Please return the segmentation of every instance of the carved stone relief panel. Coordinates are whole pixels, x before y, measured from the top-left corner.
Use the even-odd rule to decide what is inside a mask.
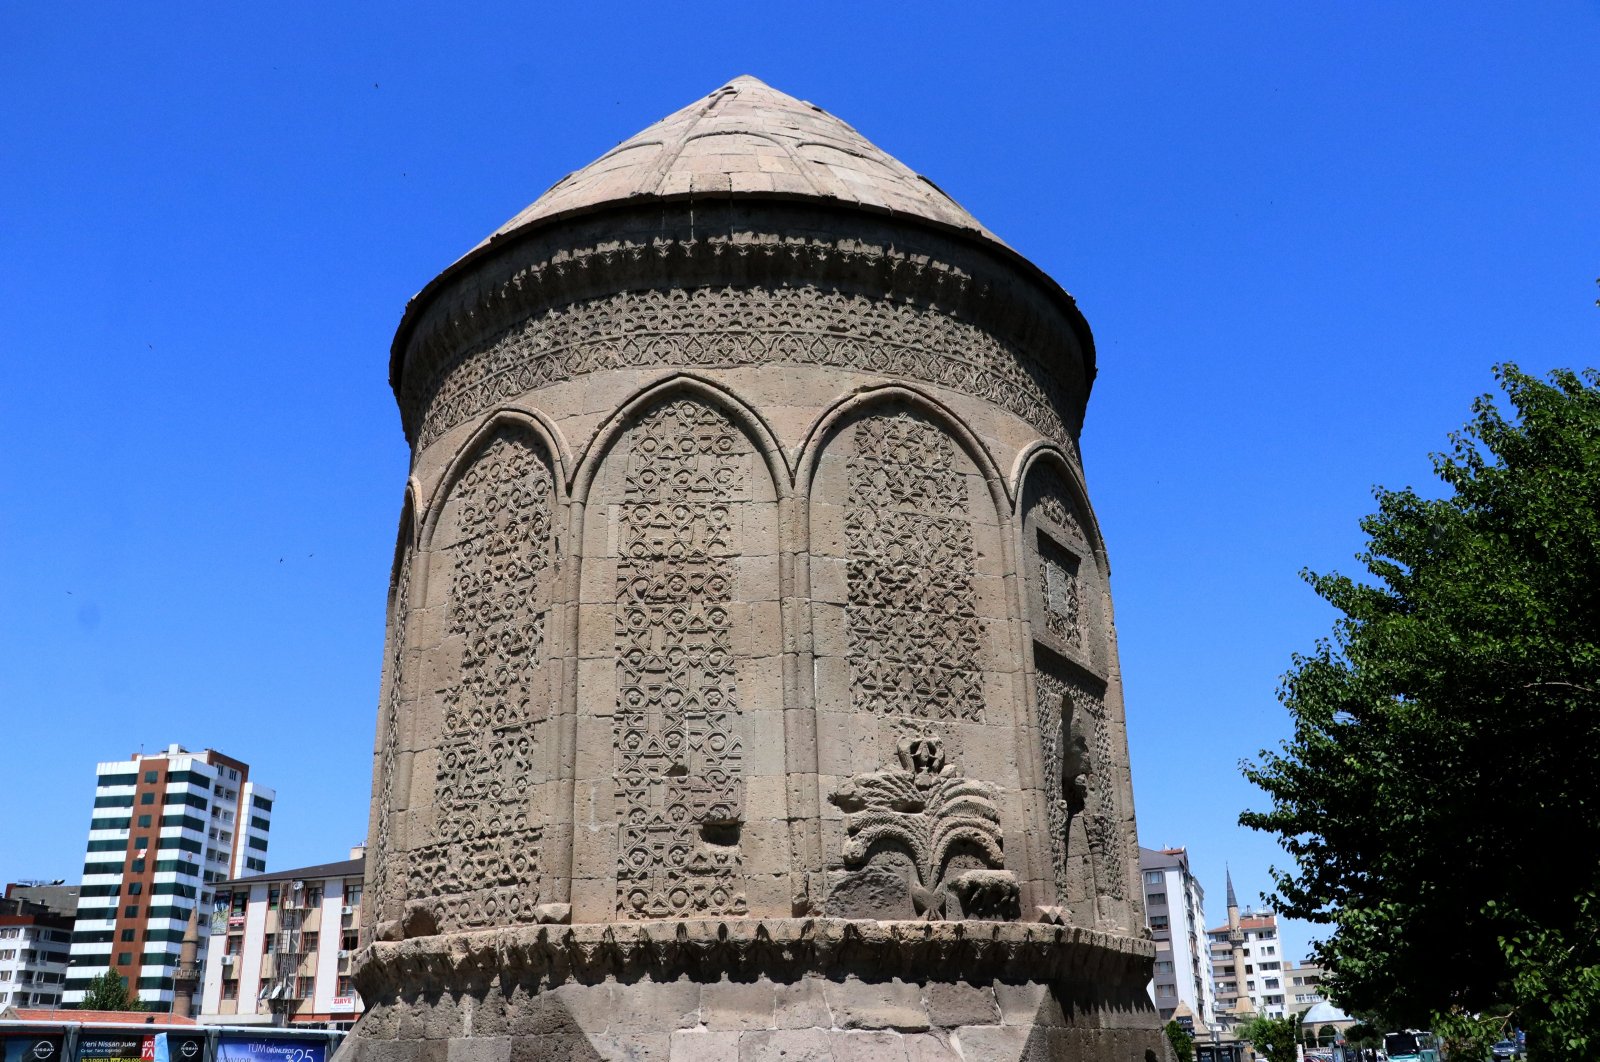
[[[374,805],[368,896],[369,909],[363,911],[368,924],[398,917],[402,898],[401,893],[405,875],[396,864],[401,857],[395,850],[393,830],[397,810],[396,774],[400,749],[400,726],[406,707],[407,630],[409,617],[413,553],[411,544],[412,522],[409,510],[402,520],[400,554],[390,605],[386,667],[387,686],[379,720],[379,737],[375,768]]]
[[[1120,921],[1116,906],[1126,902],[1125,861],[1128,856],[1123,839],[1122,760],[1116,753],[1116,729],[1106,710],[1104,672],[1111,652],[1105,618],[1096,605],[1105,592],[1103,578],[1085,534],[1085,523],[1074,494],[1059,469],[1045,462],[1032,467],[1024,492],[1024,546],[1030,556],[1025,567],[1034,650],[1036,713],[1041,735],[1051,855],[1058,900],[1076,920],[1104,927]]]
[[[541,746],[552,706],[545,657],[554,568],[554,480],[548,454],[540,442],[521,429],[505,425],[494,432],[450,491],[433,544],[433,563],[440,571],[446,639],[433,652],[444,657],[427,674],[444,680],[433,689],[432,705],[441,712],[433,796],[434,840],[409,854],[409,896],[432,907],[439,931],[535,921],[542,888],[541,845],[550,810],[540,805],[541,784],[548,781]]]
[[[639,419],[627,437],[624,480],[616,515],[614,775],[617,827],[616,914],[626,919],[744,914],[747,908],[742,870],[741,829],[745,813],[743,729],[734,611],[741,554],[741,513],[748,498],[751,449],[746,437],[716,410],[687,398],[664,403]]]
[[[846,812],[843,862],[848,872],[837,876],[830,895],[829,913],[849,917],[892,918],[961,919],[1013,920],[1019,915],[1019,890],[1015,875],[1005,868],[1004,840],[996,785],[964,776],[947,760],[942,739],[934,736],[907,737],[896,743],[897,765],[848,778],[830,796],[829,801]]]
[[[1094,604],[1100,585],[1092,553],[1073,496],[1059,471],[1047,464],[1036,464],[1030,473],[1024,496],[1025,538],[1029,608],[1035,637],[1053,650],[1096,671],[1103,671],[1105,660],[1103,640],[1092,633],[1098,617]]]
[[[896,300],[872,298],[809,286],[635,291],[577,303],[543,312],[451,360],[426,380],[408,381],[402,403],[419,451],[448,430],[515,396],[587,373],[668,365],[714,369],[778,363],[840,367],[934,384],[995,403],[1032,424],[1040,433],[1075,452],[1075,444],[1060,412],[1071,404],[1057,381],[1054,368],[1041,364],[1036,357],[946,313]]]
[[[983,676],[978,659],[983,632],[974,594],[975,550],[967,478],[958,464],[956,445],[944,431],[908,412],[864,418],[852,427],[854,448],[849,460],[849,493],[846,510],[849,657],[856,708],[876,715],[983,721],[985,714]]]
[[[1076,923],[1103,927],[1118,923],[1118,912],[1112,907],[1126,903],[1126,847],[1123,841],[1119,766],[1104,698],[1098,683],[1048,653],[1036,654],[1035,685],[1046,776],[1045,781],[1053,867],[1059,903],[1070,912]]]

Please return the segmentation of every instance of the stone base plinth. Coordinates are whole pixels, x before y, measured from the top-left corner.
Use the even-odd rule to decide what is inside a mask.
[[[645,1060],[894,1062],[1064,1060],[1151,1062],[1168,1059],[1166,1041],[1145,990],[1153,952],[1149,942],[1066,927],[979,922],[880,922],[833,919],[776,919],[531,927],[435,936],[375,945],[364,954],[358,982],[368,1009],[345,1046],[338,1062],[533,1062],[537,1060]]]

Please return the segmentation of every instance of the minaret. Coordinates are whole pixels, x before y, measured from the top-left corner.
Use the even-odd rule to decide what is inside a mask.
[[[1253,1001],[1246,989],[1244,944],[1245,936],[1241,926],[1241,914],[1231,877],[1231,869],[1227,869],[1226,895],[1230,944],[1236,990],[1233,1012],[1237,1020],[1243,1020],[1254,1013]]]
[[[197,957],[199,941],[198,927],[199,911],[198,905],[192,912],[181,942],[179,960],[173,976],[174,992],[172,1012],[175,1016],[188,1017],[192,1016],[194,996],[200,979]]]

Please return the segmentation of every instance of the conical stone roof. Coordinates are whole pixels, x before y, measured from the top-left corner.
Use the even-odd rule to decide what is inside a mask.
[[[742,76],[631,137],[589,165],[565,177],[474,249],[543,223],[633,201],[749,197],[832,201],[876,212],[912,217],[1001,242],[949,196],[825,110],[779,91],[750,76]]]

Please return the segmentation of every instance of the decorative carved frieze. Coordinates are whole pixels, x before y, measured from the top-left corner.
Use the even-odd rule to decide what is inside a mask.
[[[876,715],[980,721],[984,718],[984,694],[979,659],[983,630],[974,595],[975,551],[967,484],[953,440],[943,431],[910,412],[865,417],[853,427],[853,450],[848,459],[846,623],[856,708]]]
[[[616,909],[621,918],[653,918],[742,913],[740,830],[743,811],[742,744],[737,674],[728,604],[734,600],[740,533],[731,518],[733,505],[745,498],[751,449],[745,436],[717,411],[693,400],[679,399],[658,406],[638,421],[627,436],[624,494],[618,509],[616,640],[618,687],[614,727],[619,842]]]
[[[433,799],[437,839],[410,852],[408,897],[430,907],[438,931],[533,921],[541,890],[540,848],[545,815],[532,798],[543,773],[539,760],[539,728],[549,714],[548,691],[540,673],[551,592],[554,480],[545,448],[525,432],[507,425],[494,432],[451,491],[447,509],[455,516],[439,551],[450,570],[447,646],[460,645],[453,683],[438,692],[444,715]]]
[[[849,778],[829,798],[846,813],[842,861],[850,871],[899,876],[908,889],[917,914],[925,918],[1016,919],[1018,912],[1018,887],[1014,875],[1004,869],[1003,835],[995,785],[960,775],[947,760],[939,737],[904,737],[897,744],[898,766]]]
[[[1075,441],[1062,417],[1072,402],[1056,381],[1057,373],[1030,354],[977,327],[931,307],[810,286],[632,290],[540,311],[443,363],[429,378],[406,384],[401,405],[419,451],[448,430],[518,395],[587,373],[648,367],[723,368],[770,364],[833,366],[938,385],[993,403],[1017,415],[1075,455]]]

